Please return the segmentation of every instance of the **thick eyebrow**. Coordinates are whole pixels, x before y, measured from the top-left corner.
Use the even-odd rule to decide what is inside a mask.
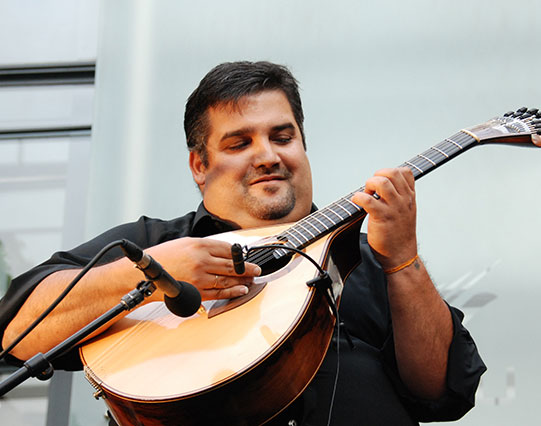
[[[253,132],[256,129],[252,127],[246,127],[228,132],[227,132],[221,137],[220,141],[223,141],[229,138],[234,137],[245,135]],[[271,132],[274,133],[279,132],[285,130],[291,130],[295,131],[295,126],[290,122],[274,126],[271,128]]]
[[[273,133],[282,131],[283,130],[291,130],[295,131],[295,127],[292,123],[288,122],[280,125],[274,126],[270,129]]]

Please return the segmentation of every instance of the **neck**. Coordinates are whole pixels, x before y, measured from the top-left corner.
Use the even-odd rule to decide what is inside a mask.
[[[207,211],[221,220],[230,224],[233,228],[246,229],[259,228],[282,224],[297,222],[310,214],[312,205],[307,209],[303,209],[296,207],[288,214],[286,216],[275,219],[264,219],[253,216],[244,212],[240,214],[237,212],[234,214],[217,214],[207,207],[205,203],[204,204]]]

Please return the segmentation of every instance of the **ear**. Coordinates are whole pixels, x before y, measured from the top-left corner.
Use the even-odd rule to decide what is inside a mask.
[[[206,175],[206,168],[203,163],[199,154],[193,151],[189,153],[189,164],[192,174],[194,180],[202,191],[205,183]]]

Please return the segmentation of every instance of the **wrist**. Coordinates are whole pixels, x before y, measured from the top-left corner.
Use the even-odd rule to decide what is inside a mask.
[[[417,261],[419,260],[419,256],[417,252],[414,256],[403,262],[394,266],[386,267],[384,267],[384,273],[387,275],[393,274],[410,267],[412,265]]]

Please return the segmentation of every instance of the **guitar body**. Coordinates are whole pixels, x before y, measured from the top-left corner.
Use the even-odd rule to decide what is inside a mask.
[[[212,309],[182,319],[168,312],[163,302],[154,302],[137,309],[110,327],[107,332],[82,347],[81,354],[88,380],[99,390],[119,425],[203,425],[224,424],[255,425],[264,423],[288,406],[305,388],[317,371],[324,357],[332,336],[334,319],[323,293],[305,283],[318,275],[317,269],[304,257],[295,254],[286,266],[257,280],[250,292],[257,294],[240,305],[212,316]],[[332,254],[341,246],[358,240],[360,221],[330,234],[307,247],[305,252],[327,269],[333,279],[335,290],[341,291],[341,276],[345,276],[354,265],[356,253],[341,257],[337,267]],[[289,225],[228,233],[208,237],[247,245],[276,234]]]
[[[265,275],[258,277],[247,295],[222,304],[217,302],[189,318],[179,318],[170,313],[163,303],[152,303],[141,307],[113,325],[109,330],[81,348],[81,355],[87,377],[104,399],[119,425],[258,425],[268,421],[289,405],[305,388],[316,373],[325,355],[332,336],[334,320],[325,291],[309,287],[306,283],[318,275],[317,268],[303,256],[291,254],[286,248],[302,250],[328,272],[332,279],[335,301],[339,301],[342,283],[359,260],[359,229],[366,212],[352,202],[350,193],[330,205],[307,216],[294,224],[222,234],[210,237],[250,247],[273,244],[275,248],[257,252],[246,260],[262,266]],[[489,143],[505,143],[528,146],[541,146],[541,112],[537,109],[522,108],[468,129],[464,129],[401,165],[410,168],[416,180],[476,145]],[[275,259],[287,261],[276,264]]]

